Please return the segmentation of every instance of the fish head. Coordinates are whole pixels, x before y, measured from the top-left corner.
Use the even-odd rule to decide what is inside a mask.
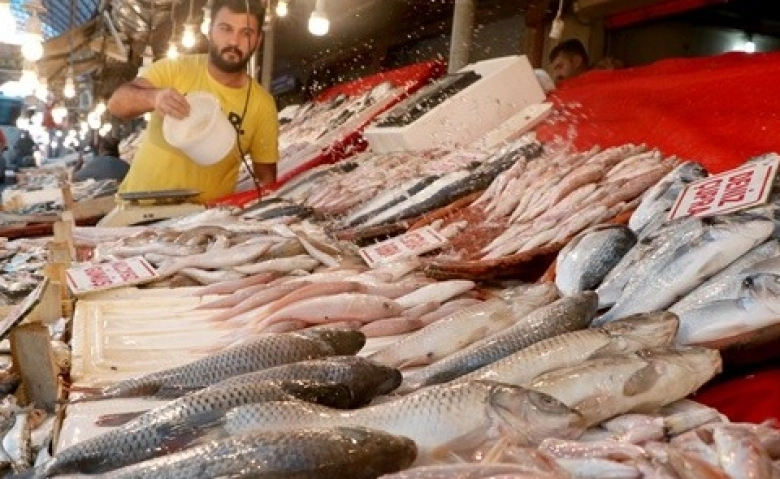
[[[550,395],[521,387],[502,383],[492,383],[488,401],[488,413],[497,423],[499,432],[521,443],[517,445],[536,446],[547,437],[568,438],[576,438],[585,430],[586,426],[583,416],[557,399]]]
[[[293,333],[300,336],[319,341],[331,348],[333,355],[350,355],[355,354],[361,350],[365,344],[366,340],[365,334],[360,331],[331,328],[322,328],[310,329],[312,328]]]
[[[658,376],[675,377],[693,384],[693,390],[697,389],[714,376],[722,371],[722,360],[720,352],[716,349],[694,346],[688,346],[682,347],[678,346],[673,349],[646,350],[638,354],[649,362]]]
[[[717,238],[739,236],[752,239],[758,243],[768,238],[773,232],[775,227],[774,222],[771,218],[754,214],[744,213],[736,213],[702,218],[702,222],[708,229],[708,235]]]
[[[772,273],[762,273],[749,274],[744,278],[740,287],[740,293],[738,297],[747,295],[756,298],[766,299],[771,298],[776,298],[780,297],[780,275]]]
[[[347,409],[359,406],[359,399],[357,395],[349,385],[333,382],[325,382],[306,380],[286,380],[278,383],[280,388],[292,398],[340,409]]]
[[[625,353],[647,348],[655,348],[670,344],[676,336],[679,325],[679,319],[677,315],[668,311],[659,311],[661,312],[642,313],[631,315],[606,324],[602,327],[612,337],[611,348],[618,348],[612,353]]]
[[[362,404],[368,403],[377,396],[384,395],[396,390],[401,384],[403,380],[402,373],[397,369],[363,357],[346,355],[348,356],[329,357],[325,361],[339,364],[344,366],[344,381],[348,383],[356,395],[355,399]]]
[[[674,175],[681,182],[686,184],[708,177],[708,171],[700,163],[688,161],[679,165],[675,170]]]
[[[409,468],[417,458],[418,450],[416,443],[411,439],[404,436],[394,435],[383,431],[361,427],[338,426],[333,429],[334,433],[354,444],[354,449],[350,448],[350,456],[357,455],[356,460],[349,462],[360,469],[354,471],[344,470],[344,477],[355,477],[359,473],[361,477],[377,477]]]

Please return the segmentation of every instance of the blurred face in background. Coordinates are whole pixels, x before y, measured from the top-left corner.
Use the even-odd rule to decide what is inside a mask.
[[[259,26],[254,15],[233,12],[228,8],[221,8],[214,16],[211,26],[210,34],[209,57],[212,64],[220,70],[226,73],[244,72],[248,63],[260,42]]]
[[[552,77],[556,83],[560,81],[574,77],[584,72],[585,70],[584,59],[580,56],[562,52],[555,57],[551,63]]]

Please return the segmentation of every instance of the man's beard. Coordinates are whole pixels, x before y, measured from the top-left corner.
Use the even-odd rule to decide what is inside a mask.
[[[246,66],[251,58],[251,54],[243,58],[241,51],[235,48],[229,47],[218,50],[216,46],[212,44],[209,49],[210,62],[218,69],[226,73],[235,73],[243,71],[246,71]],[[234,52],[240,59],[237,61],[233,61],[225,60],[221,55],[230,51]]]

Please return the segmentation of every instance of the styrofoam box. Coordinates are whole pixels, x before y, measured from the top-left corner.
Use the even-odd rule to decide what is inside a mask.
[[[483,136],[529,105],[541,103],[545,100],[545,94],[526,56],[508,56],[478,62],[464,67],[458,73],[471,70],[480,75],[480,79],[447,99],[410,124],[403,126],[379,126],[378,122],[386,115],[393,115],[393,109],[378,118],[377,122],[365,130],[364,135],[373,151],[382,152],[406,150],[415,151],[437,148],[452,149],[462,147]],[[396,107],[404,108],[405,102]]]

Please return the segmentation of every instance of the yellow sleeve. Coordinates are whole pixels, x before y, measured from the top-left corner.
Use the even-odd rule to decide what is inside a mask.
[[[252,143],[250,147],[250,155],[254,163],[277,163],[279,159],[278,144],[278,116],[274,98],[261,87],[257,86],[261,93],[259,105],[255,114],[255,120],[257,123],[257,130],[253,137]]]
[[[151,82],[155,87],[170,86],[174,84],[174,80],[176,76],[175,67],[175,63],[166,58],[152,63],[140,76]]]

